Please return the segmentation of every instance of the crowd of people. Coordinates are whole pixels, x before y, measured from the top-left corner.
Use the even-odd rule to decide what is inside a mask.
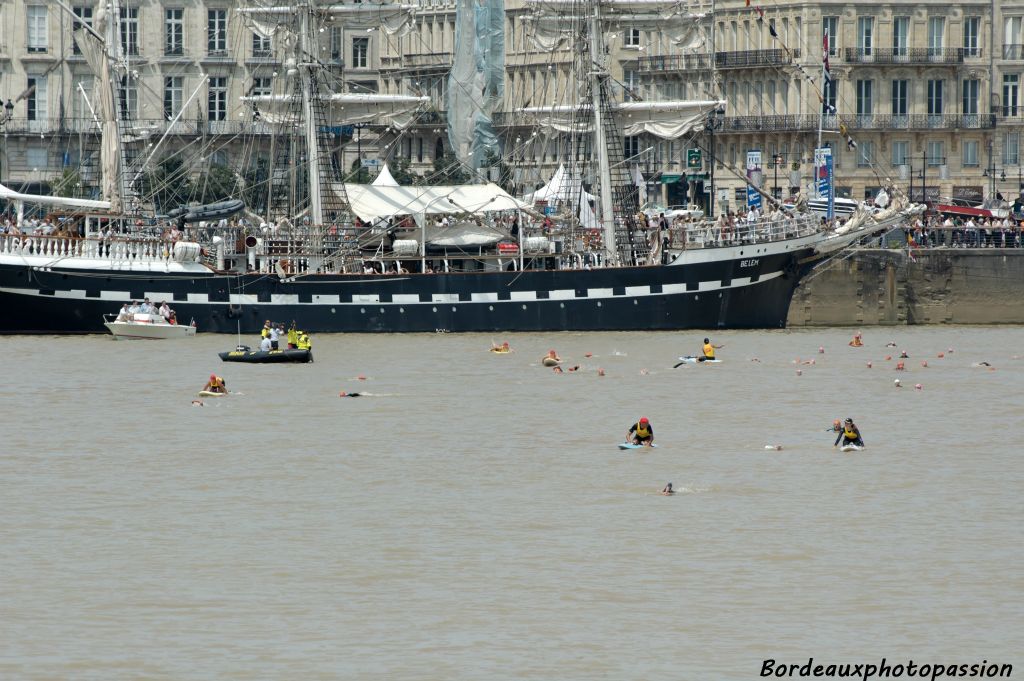
[[[133,321],[135,314],[158,315],[162,317],[170,324],[177,324],[176,313],[164,302],[157,304],[152,303],[148,297],[141,303],[133,300],[129,303],[124,304],[119,312],[116,321],[123,322]]]
[[[280,338],[286,338],[287,349],[311,350],[311,341],[307,332],[298,329],[294,319],[286,332],[283,323],[266,320],[261,332],[260,351],[267,352],[280,349]]]
[[[1019,248],[1024,246],[1024,220],[1017,221],[1011,217],[1001,218],[976,218],[969,216],[934,215],[923,219],[919,217],[904,232],[908,244],[914,247],[925,248],[945,247],[950,248]]]

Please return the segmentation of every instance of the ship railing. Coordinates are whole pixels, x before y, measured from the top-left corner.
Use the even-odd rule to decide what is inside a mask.
[[[686,223],[680,226],[672,226],[669,230],[669,249],[687,249],[724,247],[740,245],[768,243],[808,236],[820,231],[820,225],[814,217],[779,219],[763,218],[753,222],[740,222],[734,225],[722,225],[706,222]]]
[[[173,243],[156,238],[146,239],[128,239],[121,237],[102,238],[98,239],[62,236],[7,234],[0,236],[0,254],[45,256],[55,258],[83,258],[122,261],[144,261],[165,262],[172,259]]]

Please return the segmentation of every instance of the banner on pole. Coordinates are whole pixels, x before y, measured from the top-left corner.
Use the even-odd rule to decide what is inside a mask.
[[[826,218],[830,220],[834,218],[835,195],[833,177],[833,160],[831,147],[815,149],[815,169],[816,185],[818,198],[827,200]]]
[[[761,150],[748,150],[746,166],[747,174],[747,202],[748,208],[761,208],[761,195],[755,188],[760,186],[760,182],[762,175],[761,160]]]

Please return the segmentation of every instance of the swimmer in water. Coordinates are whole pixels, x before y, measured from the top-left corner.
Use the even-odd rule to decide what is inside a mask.
[[[362,396],[367,395],[367,393],[353,392],[347,392],[343,391],[339,393],[339,397],[358,397]]]
[[[668,482],[661,492],[661,495],[668,496],[674,495],[675,491],[671,482]]]

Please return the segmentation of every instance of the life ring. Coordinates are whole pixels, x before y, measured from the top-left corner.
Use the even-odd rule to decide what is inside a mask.
[[[561,360],[559,359],[548,357],[542,358],[542,364],[547,367],[559,366]]]

